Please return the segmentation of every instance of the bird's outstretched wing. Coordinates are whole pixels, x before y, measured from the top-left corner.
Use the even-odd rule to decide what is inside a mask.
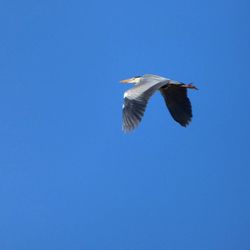
[[[164,98],[166,105],[168,108],[170,113],[174,120],[178,122],[181,125],[185,127],[188,125],[192,118],[192,108],[191,103],[187,95],[187,88],[183,87],[180,86],[183,84],[168,84],[160,89],[160,91]]]
[[[158,80],[142,83],[139,84],[125,92],[124,94],[123,115],[122,113],[123,119],[122,128],[124,132],[128,132],[134,129],[140,122],[142,118],[148,102],[149,98],[153,95],[155,91],[159,89],[166,84],[166,81],[159,81],[159,78]]]

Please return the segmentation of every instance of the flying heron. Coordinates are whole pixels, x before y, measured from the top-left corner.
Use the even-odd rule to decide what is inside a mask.
[[[131,131],[137,127],[140,122],[142,118],[147,105],[148,101],[153,94],[158,90],[160,91],[165,101],[167,107],[173,119],[177,122],[182,126],[186,127],[192,119],[192,109],[190,101],[187,95],[187,89],[197,89],[194,85],[190,84],[186,84],[173,80],[156,75],[148,74],[144,74],[146,75],[133,77],[125,80],[122,80],[121,83],[133,83],[135,86],[124,93],[123,118],[122,128],[125,133]]]

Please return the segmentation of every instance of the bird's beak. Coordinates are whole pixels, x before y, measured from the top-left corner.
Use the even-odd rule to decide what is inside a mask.
[[[122,80],[119,82],[124,83],[131,83],[133,79],[134,78],[130,78],[128,79]]]

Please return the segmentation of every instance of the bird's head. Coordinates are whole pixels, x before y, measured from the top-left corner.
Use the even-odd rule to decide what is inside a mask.
[[[136,84],[140,82],[141,76],[137,76],[127,79],[119,81],[122,83],[131,83]]]

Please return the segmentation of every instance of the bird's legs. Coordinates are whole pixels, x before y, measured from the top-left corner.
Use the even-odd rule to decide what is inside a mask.
[[[189,84],[182,84],[181,87],[192,89],[198,90],[198,88],[192,84],[191,83]]]

